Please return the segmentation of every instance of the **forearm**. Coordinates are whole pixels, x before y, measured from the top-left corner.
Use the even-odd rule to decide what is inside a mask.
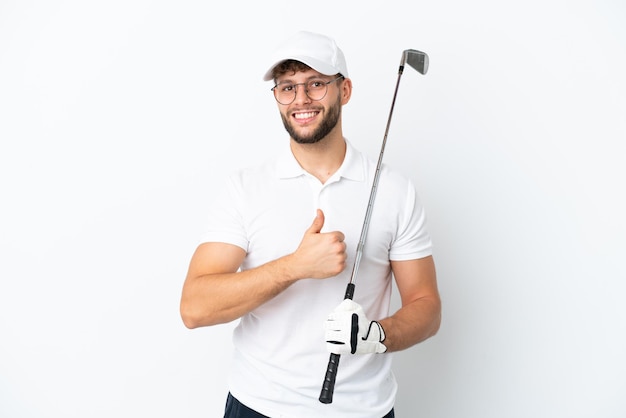
[[[181,299],[181,314],[184,324],[189,328],[194,328],[225,323],[237,319],[279,294],[297,280],[290,268],[286,256],[253,269],[240,272],[206,274],[197,276],[190,275],[186,279]]]
[[[336,231],[321,233],[324,222],[323,212],[319,209],[313,223],[305,233],[301,242],[295,252],[284,256],[252,269],[242,271],[238,271],[247,256],[243,248],[230,244],[215,242],[209,242],[199,245],[192,258],[181,296],[180,311],[184,324],[190,328],[226,323],[239,318],[279,294],[296,281],[305,278],[313,278],[322,279],[335,276],[345,269],[346,251],[343,233]]]
[[[440,300],[436,297],[426,297],[416,300],[404,306],[393,315],[387,318],[378,321],[383,327],[385,334],[385,338],[384,343],[387,348],[387,352],[399,351],[406,349],[427,339],[435,335],[439,328],[441,320],[441,305]]]

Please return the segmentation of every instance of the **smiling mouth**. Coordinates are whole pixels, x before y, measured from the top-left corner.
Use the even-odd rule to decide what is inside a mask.
[[[306,112],[298,112],[293,114],[293,117],[297,120],[305,120],[313,118],[320,113],[318,112],[320,111],[310,111]]]

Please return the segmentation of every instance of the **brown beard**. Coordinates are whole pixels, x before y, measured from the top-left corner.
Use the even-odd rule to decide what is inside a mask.
[[[281,119],[286,130],[295,142],[301,144],[313,144],[318,142],[328,135],[333,130],[337,124],[341,115],[341,109],[340,100],[338,99],[335,103],[328,108],[328,112],[317,129],[316,129],[310,134],[306,136],[299,135],[295,130],[293,126],[287,117],[281,113]]]

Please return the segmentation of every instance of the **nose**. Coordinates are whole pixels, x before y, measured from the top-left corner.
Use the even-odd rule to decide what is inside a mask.
[[[307,103],[311,102],[311,99],[310,99],[306,90],[306,84],[302,83],[304,84],[297,84],[294,86],[295,90],[295,94],[296,96],[294,101],[300,103]]]

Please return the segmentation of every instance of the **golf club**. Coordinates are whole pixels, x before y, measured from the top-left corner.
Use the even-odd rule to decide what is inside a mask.
[[[364,220],[359,241],[357,247],[356,255],[350,279],[345,292],[344,299],[352,299],[354,294],[356,278],[363,251],[365,240],[369,226],[370,221],[378,184],[383,157],[390,125],[400,81],[406,63],[424,76],[428,69],[429,60],[427,54],[413,49],[408,49],[403,51],[389,115],[379,156]],[[330,356],[319,399],[320,402],[326,404],[332,403],[335,383],[340,358],[339,354],[331,353]]]

